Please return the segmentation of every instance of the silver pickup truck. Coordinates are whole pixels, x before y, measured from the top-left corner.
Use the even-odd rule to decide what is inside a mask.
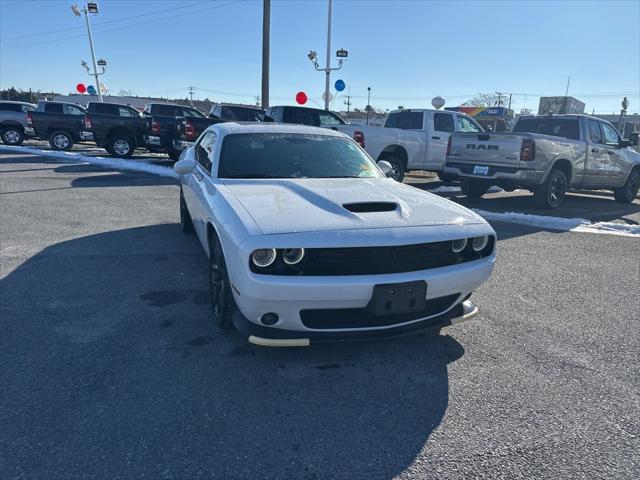
[[[464,195],[479,198],[494,184],[509,191],[519,188],[531,190],[538,205],[544,208],[556,208],[561,205],[569,188],[612,190],[617,202],[631,203],[637,195],[640,184],[640,155],[630,147],[638,144],[638,133],[632,134],[630,140],[623,140],[615,128],[609,123],[600,119],[584,115],[550,115],[546,116],[522,116],[516,123],[511,133],[467,133],[455,132],[450,135],[444,173],[460,177]]]

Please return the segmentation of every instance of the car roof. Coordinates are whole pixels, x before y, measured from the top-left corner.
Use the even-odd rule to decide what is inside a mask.
[[[248,133],[281,133],[304,134],[319,135],[341,137],[345,137],[344,133],[329,129],[311,126],[290,124],[250,122],[225,122],[212,125],[206,130],[213,130],[224,136],[229,134]]]
[[[0,103],[5,103],[16,104],[25,105],[36,106],[33,104],[28,102],[18,101],[4,100],[0,100]]]

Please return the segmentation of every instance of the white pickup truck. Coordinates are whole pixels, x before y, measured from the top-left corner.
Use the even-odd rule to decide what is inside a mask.
[[[640,154],[629,147],[638,146],[638,133],[632,134],[628,140],[622,138],[612,124],[598,118],[584,115],[548,115],[544,116],[524,116],[519,118],[511,133],[483,133],[479,134],[455,133],[451,135],[447,153],[445,172],[461,178],[462,192],[467,196],[479,198],[494,184],[510,191],[518,187],[531,190],[538,205],[543,208],[557,208],[563,202],[567,189],[574,188],[597,190],[613,190],[616,202],[629,203],[635,199],[640,185]]]
[[[483,128],[471,117],[463,113],[425,109],[404,109],[391,112],[387,118],[384,127],[374,127],[350,125],[336,125],[331,127],[350,136],[364,148],[375,161],[385,160],[391,164],[393,171],[388,175],[401,182],[406,172],[412,170],[436,171],[442,180],[454,179],[455,175],[444,175],[442,171],[445,159],[450,132],[464,132],[479,133],[484,132]]]

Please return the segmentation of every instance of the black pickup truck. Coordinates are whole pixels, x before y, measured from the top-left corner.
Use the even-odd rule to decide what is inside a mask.
[[[174,143],[177,150],[181,150],[193,144],[204,130],[213,124],[232,121],[255,122],[260,122],[265,121],[265,111],[259,107],[240,105],[219,104],[212,107],[208,118],[184,117],[178,125],[178,139]]]
[[[50,145],[53,150],[70,150],[74,143],[94,139],[91,135],[81,133],[83,128],[83,121],[86,111],[83,106],[71,103],[47,101],[39,101],[36,111],[28,113],[27,118],[27,124],[33,128],[36,136],[41,139],[48,140]]]
[[[177,160],[181,152],[180,148],[174,144],[179,135],[178,126],[181,122],[183,118],[206,119],[205,115],[196,109],[192,107],[174,104],[160,103],[148,103],[141,114],[146,120],[146,132],[144,135],[144,143],[148,150],[152,151],[165,152],[172,160]]]
[[[146,132],[147,122],[136,109],[127,105],[110,103],[88,102],[83,131],[92,133],[96,144],[100,147],[105,148],[111,155],[122,158],[131,158],[136,147],[144,147],[144,136]]]
[[[334,128],[349,123],[333,112],[321,109],[295,106],[275,106],[267,109],[265,114],[268,120],[280,123],[306,125],[329,128]]]

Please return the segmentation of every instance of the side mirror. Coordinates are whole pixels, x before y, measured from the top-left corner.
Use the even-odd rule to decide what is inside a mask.
[[[393,168],[391,164],[387,161],[383,160],[381,160],[377,162],[378,166],[384,174],[388,177],[389,177],[392,172]]]
[[[629,146],[635,146],[639,145],[640,141],[640,133],[638,132],[631,132],[629,136]]]
[[[192,172],[195,168],[195,161],[193,157],[184,153],[185,158],[182,159],[175,163],[173,169],[180,175],[184,175]]]

